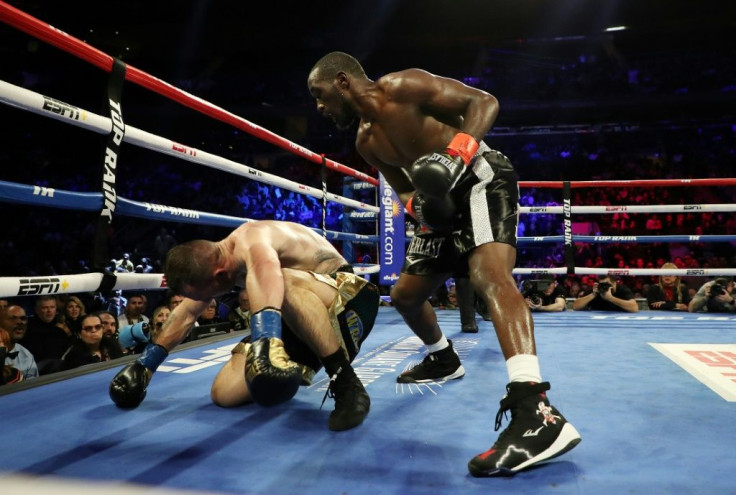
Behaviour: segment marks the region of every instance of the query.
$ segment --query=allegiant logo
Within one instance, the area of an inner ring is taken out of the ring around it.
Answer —
[[[384,242],[382,256],[383,257],[382,264],[393,264],[394,251],[393,236],[395,233],[394,218],[398,213],[398,206],[393,199],[393,190],[387,183],[381,200],[384,222],[383,230],[384,236]]]

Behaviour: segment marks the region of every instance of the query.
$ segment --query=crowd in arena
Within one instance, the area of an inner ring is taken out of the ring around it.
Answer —
[[[736,158],[736,122],[717,113],[718,106],[736,94],[736,66],[732,57],[689,53],[628,56],[606,52],[604,42],[598,50],[570,51],[552,60],[521,63],[524,54],[488,50],[486,63],[463,74],[446,73],[491,92],[501,100],[502,115],[486,142],[511,158],[521,181],[571,181],[716,178],[732,177]],[[104,267],[94,266],[92,257],[97,220],[97,213],[35,207],[4,202],[4,234],[0,239],[0,276],[64,275],[107,269],[113,271],[160,272],[166,252],[177,243],[194,238],[221,238],[229,229],[182,223],[171,224],[118,216],[108,228],[110,262]],[[312,197],[244,177],[229,178],[222,172],[157,155],[125,150],[121,156],[116,186],[118,197],[241,218],[285,220],[334,231],[344,231],[348,207]],[[89,151],[68,151],[70,137],[34,117],[22,116],[12,134],[16,145],[1,149],[2,180],[75,192],[99,191],[98,156]],[[376,172],[356,156],[350,135],[335,134],[331,124],[304,105],[309,101],[301,73],[285,79],[288,86],[259,84],[242,93],[243,78],[177,83],[204,98],[216,97],[221,105],[238,95],[244,108],[270,103],[289,118],[309,122],[309,131],[302,134],[299,144],[373,176]],[[724,268],[736,266],[735,242],[648,242],[599,244],[576,242],[575,266],[605,268],[659,268],[669,262],[678,268]],[[270,174],[319,189],[323,187],[320,166],[230,129],[215,127],[203,129],[183,124],[176,138]],[[574,216],[575,232],[585,235],[736,235],[736,216],[731,212],[700,212],[696,210],[679,213],[625,213]],[[572,205],[665,205],[736,204],[736,187],[636,187],[595,187],[573,190]],[[116,323],[131,312],[126,301],[145,299],[134,318],[157,319],[158,307],[170,307],[173,295],[149,290],[143,294],[83,294],[70,298],[52,298],[60,313],[46,322],[69,337],[83,335],[79,313],[70,317],[67,308],[78,305],[84,314],[101,314],[111,313]],[[519,243],[517,267],[560,267],[566,265],[562,245]],[[522,214],[519,223],[519,237],[554,236],[564,232],[561,215]],[[574,118],[609,123],[573,126],[557,124],[549,103],[576,100],[584,110]],[[556,206],[562,204],[560,189],[521,188],[521,206]],[[590,293],[599,279],[591,276],[557,277],[564,298],[578,298]],[[651,287],[661,283],[658,276],[627,276],[617,281],[638,298],[646,299]],[[13,326],[42,316],[36,299],[13,298]],[[703,112],[679,119],[672,112],[655,115],[675,99],[686,97],[703,103]],[[641,113],[612,113],[617,101],[629,98],[656,106],[647,122],[641,122]],[[325,173],[327,191],[345,196],[344,176],[332,170]],[[226,301],[216,301],[217,318],[225,320],[238,309],[237,294]],[[376,247],[358,245],[352,263],[378,259]],[[682,281],[692,299],[706,280],[701,277],[683,277]],[[446,296],[452,293],[452,283],[432,301],[436,306],[457,307]],[[114,343],[98,357],[136,352]],[[540,126],[522,128],[517,124],[528,115],[540,117]],[[359,199],[375,205],[375,191],[363,190]],[[376,234],[371,224],[355,224],[360,233]],[[19,74],[14,83],[28,82],[28,74]],[[273,131],[284,131],[279,123]]]

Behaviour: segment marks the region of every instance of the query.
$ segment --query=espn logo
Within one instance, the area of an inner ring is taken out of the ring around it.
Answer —
[[[42,109],[49,112],[74,120],[85,120],[87,116],[76,107],[55,99],[43,96],[44,100]]]
[[[57,277],[49,277],[47,278],[42,278],[20,279],[20,286],[17,295],[29,295],[54,294],[58,292],[61,285],[61,280]]]

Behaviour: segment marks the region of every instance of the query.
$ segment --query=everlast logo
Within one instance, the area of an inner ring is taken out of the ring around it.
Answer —
[[[112,127],[114,150],[112,146],[108,146],[105,151],[103,184],[104,206],[101,212],[101,216],[107,217],[109,223],[112,221],[112,215],[115,209],[116,203],[115,176],[116,164],[119,148],[124,136],[124,124],[119,103],[109,99],[111,114]]]
[[[58,292],[61,285],[61,280],[57,277],[52,277],[48,278],[42,278],[20,279],[20,284],[18,294],[19,296],[28,295],[52,294]]]
[[[55,99],[44,96],[43,109],[52,113],[74,120],[80,120],[80,116],[82,116],[82,120],[85,120],[85,116],[78,108]]]
[[[563,203],[564,223],[564,241],[566,246],[572,246],[572,239],[571,214],[571,204],[569,199],[564,199]]]
[[[429,161],[433,161],[440,164],[444,166],[452,172],[459,166],[456,162],[448,158],[444,155],[439,153],[434,153],[430,156]]]
[[[429,257],[438,257],[440,253],[440,249],[445,238],[441,237],[435,238],[426,238],[414,237],[411,241],[406,254],[410,254]]]

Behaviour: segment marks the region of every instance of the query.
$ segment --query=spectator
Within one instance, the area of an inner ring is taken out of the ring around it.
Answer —
[[[197,319],[198,325],[206,325],[223,322],[224,320],[220,318],[218,312],[219,304],[216,299],[213,298],[208,305]]]
[[[698,290],[690,302],[688,308],[688,312],[698,312],[703,311],[720,313],[736,311],[736,302],[732,294],[734,287],[733,279],[721,277],[705,283]]]
[[[92,314],[99,317],[103,326],[103,336],[108,338],[118,344],[118,346],[123,354],[128,354],[129,350],[122,347],[119,343],[119,334],[118,319],[111,311],[105,310],[101,310],[93,313]]]
[[[118,317],[118,328],[121,328],[127,325],[137,323],[142,321],[145,322],[149,322],[149,318],[143,313],[145,309],[146,299],[140,294],[134,294],[129,296],[123,314]]]
[[[86,316],[86,310],[85,306],[79,297],[72,295],[68,297],[66,302],[63,306],[63,311],[59,318],[59,322],[67,327],[73,336],[78,337],[81,330],[81,322],[84,316]]]
[[[646,296],[649,308],[653,310],[687,311],[690,300],[689,292],[686,286],[681,282],[681,277],[674,275],[661,275],[657,284],[650,285],[647,291]],[[665,263],[660,267],[663,269],[677,269],[677,265],[673,263]]]
[[[116,289],[108,299],[106,309],[112,313],[117,318],[122,315],[127,304],[127,299],[123,296],[122,291]]]
[[[573,310],[584,310],[615,311],[638,312],[638,305],[631,290],[619,281],[607,275],[603,275],[598,278],[598,282],[594,284],[592,292],[576,299],[573,303]]]
[[[72,333],[64,326],[59,326],[57,319],[57,299],[49,294],[37,297],[35,304],[35,316],[29,319],[27,333],[20,343],[32,353],[37,363],[40,375],[52,373],[59,370],[62,363],[61,358],[73,341]]]
[[[119,334],[118,319],[116,315],[112,312],[108,310],[101,310],[94,313],[93,314],[99,317],[103,325],[103,331],[104,335],[113,339],[117,340]]]
[[[63,369],[71,369],[88,364],[96,363],[118,358],[124,355],[117,342],[108,337],[104,337],[103,325],[98,315],[87,315],[82,321],[80,337],[67,349],[62,358],[63,362]]]
[[[116,265],[115,270],[116,272],[129,273],[134,272],[134,265],[130,258],[130,253],[124,253],[122,258],[116,261]]]
[[[4,365],[10,365],[20,371],[24,379],[37,377],[39,373],[36,362],[31,352],[18,342],[24,338],[27,330],[27,323],[28,319],[25,310],[20,306],[16,305],[12,305],[6,308],[5,313],[0,313],[0,327],[6,330],[9,335],[6,345],[8,354],[4,361]]]
[[[138,272],[138,267],[140,267],[140,273],[151,273],[155,270],[151,263],[150,259],[146,257],[142,257],[140,261],[140,266],[139,264],[136,268],[136,272]]]
[[[177,306],[184,300],[184,296],[177,294],[170,294],[167,300],[167,304],[168,308],[172,311]]]
[[[21,371],[9,364],[3,364],[8,362],[8,351],[10,343],[10,338],[8,332],[4,329],[0,327],[0,363],[3,363],[0,369],[0,386],[19,382],[23,380],[23,375]]]
[[[171,310],[166,306],[158,306],[154,311],[152,315],[151,322],[151,339],[153,342],[160,331],[165,321],[167,320],[171,313]]]
[[[143,303],[141,308],[140,313],[144,315],[147,313],[148,309],[148,298],[146,294],[141,292],[140,296],[142,300]]]
[[[249,297],[246,289],[241,289],[238,295],[238,306],[232,309],[228,316],[228,319],[231,323],[231,328],[236,331],[246,330],[250,333],[250,316],[251,318]]]

